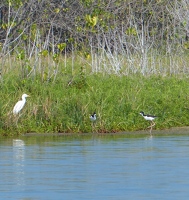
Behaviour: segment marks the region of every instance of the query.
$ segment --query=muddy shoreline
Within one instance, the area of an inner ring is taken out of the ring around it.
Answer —
[[[150,131],[147,129],[148,130],[132,131],[119,132],[111,133],[95,133],[97,132],[91,133],[26,133],[21,136],[80,136],[101,135],[120,135],[131,136],[150,135]],[[152,130],[151,136],[152,135],[189,135],[189,126],[184,126],[186,127],[174,127],[169,129],[157,130]]]

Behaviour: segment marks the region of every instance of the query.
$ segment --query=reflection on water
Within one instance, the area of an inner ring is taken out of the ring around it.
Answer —
[[[14,185],[21,185],[19,186],[25,185],[25,174],[24,170],[25,154],[25,142],[23,140],[17,139],[13,139],[13,169],[14,177],[13,175],[14,180],[12,181],[16,184]]]
[[[150,137],[130,138],[122,136],[106,136],[96,137],[92,136],[71,138],[72,137],[60,137],[56,136],[52,137],[33,137],[24,137],[17,139],[5,138],[1,138],[0,143],[0,195],[1,199],[37,200],[64,199],[68,200],[79,199],[93,199],[115,200],[136,199],[187,199],[189,194],[189,172],[188,168],[189,164],[189,136]]]

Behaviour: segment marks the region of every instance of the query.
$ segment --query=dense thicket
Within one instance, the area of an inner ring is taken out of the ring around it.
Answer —
[[[143,37],[144,42],[152,43],[158,47],[159,47],[166,42],[178,42],[177,39],[182,40],[187,39],[187,31],[184,26],[185,21],[183,19],[183,24],[176,19],[177,8],[184,4],[185,1],[155,0],[112,0],[110,1],[92,0],[29,0],[2,0],[0,4],[0,11],[1,25],[0,40],[3,48],[3,52],[6,52],[7,48],[10,48],[10,44],[14,45],[19,43],[19,45],[24,44],[30,46],[34,40],[38,31],[38,36],[45,48],[49,48],[52,49],[52,45],[65,42],[67,44],[74,42],[79,48],[87,47],[91,41],[93,45],[98,44],[104,45],[107,48],[115,49],[115,42],[120,43],[126,48],[128,44],[127,41],[130,43],[128,47],[132,48],[135,40]],[[181,13],[185,13],[184,9]]]
[[[55,57],[59,53],[78,51],[82,52],[87,57],[92,56],[92,66],[96,61],[94,55],[104,59],[104,54],[108,60],[112,60],[111,65],[114,65],[113,71],[116,72],[120,70],[121,60],[118,59],[117,55],[127,55],[128,63],[135,64],[133,55],[141,58],[139,63],[141,72],[145,74],[149,60],[146,58],[152,49],[165,54],[175,53],[179,54],[189,47],[188,38],[188,32],[189,26],[188,21],[188,12],[189,0],[93,0],[2,0],[0,4],[0,39],[1,45],[0,49],[3,56],[15,52],[18,54],[23,54],[30,58],[38,53],[47,54],[51,52]],[[105,61],[101,59],[101,65],[105,65]]]

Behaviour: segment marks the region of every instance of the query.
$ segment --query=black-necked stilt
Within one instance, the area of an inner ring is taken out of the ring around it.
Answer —
[[[157,116],[146,114],[145,115],[143,111],[140,112],[140,113],[144,118],[145,120],[150,121],[151,121],[151,125],[147,128],[151,128],[150,131],[151,134],[152,128],[154,125],[155,127],[155,122],[153,121],[156,117],[157,119]]]
[[[96,113],[95,112],[89,117],[92,122],[95,122],[97,118],[96,117]]]

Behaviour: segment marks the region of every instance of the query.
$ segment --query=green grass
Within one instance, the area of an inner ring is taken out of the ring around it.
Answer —
[[[54,82],[41,81],[40,77],[20,78],[16,73],[6,73],[3,77],[3,83],[1,84],[0,103],[0,133],[3,135],[14,135],[29,132],[33,132],[42,133],[46,132],[50,133],[59,132],[73,133],[94,132],[107,132],[130,131],[146,129],[149,125],[149,122],[145,121],[139,113],[141,111],[159,116],[156,122],[155,129],[162,129],[177,126],[185,126],[189,125],[189,81],[187,77],[177,78],[179,77],[166,77],[156,76],[146,77],[138,75],[126,76],[122,76],[82,73],[79,69],[75,74],[70,86],[68,83],[70,79],[70,73],[59,74]],[[28,93],[31,97],[27,99],[26,105],[22,111],[17,123],[11,112],[15,103],[20,99],[23,93]],[[88,116],[95,111],[97,114],[97,122],[92,126]]]
[[[145,113],[157,115],[156,124],[155,129],[163,129],[178,126],[189,126],[189,78],[183,74],[171,75],[164,76],[165,74],[160,75],[142,76],[141,74],[121,75],[109,75],[105,73],[91,73],[91,69],[82,59],[74,61],[74,65],[68,57],[66,67],[64,60],[59,59],[61,61],[57,66],[51,65],[50,60],[43,60],[43,67],[37,68],[36,73],[31,73],[29,77],[26,76],[33,67],[24,66],[24,61],[10,60],[6,62],[2,70],[2,75],[3,79],[0,80],[0,99],[0,135],[16,135],[29,132],[44,133],[55,133],[59,132],[68,133],[80,133],[97,132],[101,133],[108,132],[131,131],[147,129],[149,122],[143,119],[139,112],[144,111]],[[27,99],[26,105],[21,112],[21,116],[17,119],[12,114],[12,109],[23,93],[28,93],[31,97]],[[88,117],[95,111],[97,114],[97,121],[93,126]],[[178,58],[177,64],[182,70],[182,58]],[[54,67],[59,70],[56,77],[53,75]],[[186,62],[188,58],[186,55],[185,60]]]

